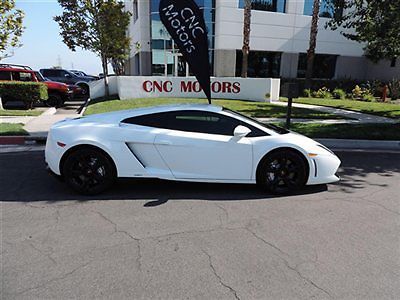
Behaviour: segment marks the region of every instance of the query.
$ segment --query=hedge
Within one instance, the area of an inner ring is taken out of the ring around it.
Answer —
[[[0,96],[4,104],[9,101],[17,101],[15,100],[23,101],[27,109],[31,109],[35,103],[49,99],[48,98],[48,93],[46,84],[35,82],[26,82],[6,81],[0,82]]]

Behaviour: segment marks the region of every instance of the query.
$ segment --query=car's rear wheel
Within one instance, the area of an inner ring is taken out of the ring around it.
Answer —
[[[109,157],[100,150],[92,148],[84,148],[75,151],[68,155],[63,166],[63,175],[66,182],[71,188],[79,193],[86,195],[93,195],[101,193],[111,187],[116,178],[116,171],[113,163]]]
[[[82,89],[81,94],[82,96],[87,97],[89,96],[90,90],[88,85],[86,84],[78,84],[78,86]]]
[[[305,184],[307,180],[307,167],[302,155],[293,151],[284,149],[273,152],[264,158],[258,170],[257,178],[260,185],[266,188],[271,192],[275,194],[288,194],[302,188]]]

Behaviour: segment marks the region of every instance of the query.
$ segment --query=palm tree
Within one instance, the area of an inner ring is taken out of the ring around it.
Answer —
[[[245,0],[244,12],[244,16],[243,37],[243,44],[242,51],[243,55],[242,62],[242,68],[241,77],[245,78],[247,77],[248,63],[248,57],[250,49],[250,44],[251,18],[252,0]]]
[[[311,79],[313,74],[313,70],[315,54],[316,45],[318,29],[319,14],[320,8],[320,0],[314,0],[313,3],[313,7],[312,18],[310,34],[309,48],[307,51],[307,66],[306,75],[305,88],[308,89],[311,87]]]

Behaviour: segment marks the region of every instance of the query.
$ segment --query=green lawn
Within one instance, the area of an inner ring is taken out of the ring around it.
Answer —
[[[16,110],[0,109],[0,116],[38,116],[44,112],[40,110]]]
[[[290,130],[292,130],[312,138],[326,138],[349,139],[381,140],[400,140],[400,123],[392,124],[328,124],[306,123],[293,123]],[[278,125],[283,126],[283,123]]]
[[[24,136],[29,134],[23,129],[23,124],[2,123],[0,123],[0,136],[16,136],[22,135]]]
[[[313,98],[299,98],[294,100],[294,103],[299,103],[317,105],[346,109],[364,113],[386,117],[400,119],[400,104],[385,103],[373,102],[368,102],[352,100],[327,99]],[[284,97],[282,100],[285,101]]]
[[[189,103],[208,103],[203,99],[181,99],[159,98],[147,98],[145,99],[116,100],[100,102],[96,103],[94,102],[89,105],[85,113],[87,115],[107,112],[121,110],[144,107],[170,104]],[[213,100],[213,104],[225,107],[245,114],[253,117],[278,118],[286,118],[286,108],[268,103],[231,100]],[[293,108],[293,118],[314,119],[344,119],[343,117],[307,109],[297,108]]]

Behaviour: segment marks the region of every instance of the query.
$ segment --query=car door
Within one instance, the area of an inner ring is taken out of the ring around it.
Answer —
[[[132,154],[132,160],[140,163],[149,175],[160,178],[165,178],[169,179],[174,177],[166,164],[162,159],[154,144],[154,141],[159,127],[163,127],[163,114],[155,113],[156,114],[141,115],[125,119],[120,124],[120,137],[126,144]]]
[[[241,181],[246,181],[251,179],[253,158],[252,157],[252,143],[250,138],[245,137],[240,139],[233,136],[233,132],[236,126],[240,125],[240,121],[217,113],[201,111],[179,111],[169,113],[169,117],[168,128],[161,129],[157,132],[154,143],[161,156],[173,174],[176,179],[199,179]]]

